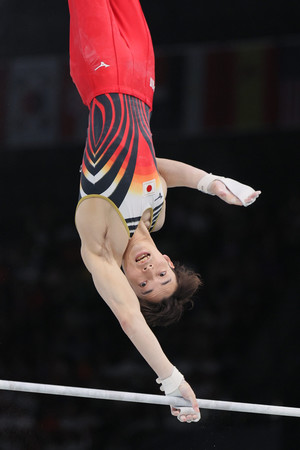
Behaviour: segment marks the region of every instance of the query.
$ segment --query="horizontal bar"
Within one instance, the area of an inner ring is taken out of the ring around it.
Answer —
[[[43,384],[0,380],[0,390],[14,391],[31,393],[78,397],[94,399],[110,400],[163,405],[172,405],[178,407],[191,406],[189,402],[181,397],[177,397],[158,395],[106,390],[56,385]],[[199,407],[203,409],[220,410],[234,412],[251,413],[283,416],[296,417],[300,417],[300,408],[288,407],[269,405],[255,404],[213,400],[197,399]]]

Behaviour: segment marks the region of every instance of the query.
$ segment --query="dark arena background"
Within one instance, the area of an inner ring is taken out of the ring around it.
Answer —
[[[151,125],[157,155],[182,160],[208,171],[237,179],[262,191],[260,198],[250,208],[239,208],[223,204],[219,199],[186,189],[170,190],[165,227],[155,237],[161,250],[202,273],[204,284],[193,307],[176,326],[154,330],[166,354],[185,375],[200,398],[300,407],[299,371],[300,165],[300,0],[212,0],[208,2],[185,0],[141,0],[152,35],[156,54],[156,93]],[[87,113],[69,76],[68,59],[68,15],[67,0],[0,0],[0,112],[0,168],[0,379],[160,394],[154,374],[129,341],[110,311],[97,294],[80,257],[80,243],[74,224],[74,215],[78,194],[79,172],[87,125]],[[196,424],[182,424],[171,416],[167,407],[0,391],[0,450],[216,450],[295,450],[300,448],[300,420],[296,418],[202,410],[202,420]]]

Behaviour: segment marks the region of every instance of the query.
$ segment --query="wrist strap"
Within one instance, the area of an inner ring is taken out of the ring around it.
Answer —
[[[211,195],[216,195],[214,194],[209,192],[209,186],[213,181],[218,180],[224,182],[225,178],[221,176],[214,175],[211,173],[210,173],[201,178],[202,179],[198,182],[197,189],[202,192]]]
[[[177,390],[181,383],[184,379],[184,377],[178,370],[174,365],[174,368],[171,376],[163,380],[159,378],[157,378],[156,382],[163,385],[160,388],[160,390],[165,392],[166,396],[172,393]]]
[[[212,182],[216,180],[220,181],[226,186],[228,190],[240,200],[245,207],[250,205],[255,201],[256,197],[251,200],[250,202],[246,202],[246,199],[252,195],[255,192],[253,188],[232,179],[224,177],[211,174],[207,174],[199,181],[197,186],[198,190],[210,195],[216,195],[208,191],[209,187]]]

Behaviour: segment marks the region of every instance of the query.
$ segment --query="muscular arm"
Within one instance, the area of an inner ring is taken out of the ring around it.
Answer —
[[[115,210],[104,200],[96,198],[92,198],[81,203],[76,213],[76,224],[82,243],[81,252],[84,263],[92,276],[95,287],[102,298],[108,305],[118,320],[123,330],[149,365],[163,382],[168,384],[170,379],[174,381],[174,367],[164,353],[158,341],[147,324],[141,312],[139,301],[120,267],[121,262],[120,255],[123,255],[128,241],[128,236],[125,230],[119,226]],[[177,387],[183,397],[191,402],[193,409],[190,413],[180,413],[184,421],[190,418],[199,420],[199,410],[194,392],[187,382],[183,379]],[[171,413],[176,416],[179,412],[173,408]]]
[[[128,282],[125,276],[114,260],[91,251],[82,246],[82,256],[85,263],[92,276],[97,291],[106,302],[118,320],[123,330],[149,365],[161,380],[168,379],[173,374],[174,367],[164,353],[158,341],[147,324],[140,310],[139,302],[134,292]],[[171,414],[182,418],[178,419],[184,422],[188,420],[194,421],[198,421],[200,417],[199,409],[195,395],[189,384],[183,379],[178,388],[178,393],[173,394],[177,396],[180,395],[191,402],[192,408],[184,408],[183,411],[175,407],[171,407]]]

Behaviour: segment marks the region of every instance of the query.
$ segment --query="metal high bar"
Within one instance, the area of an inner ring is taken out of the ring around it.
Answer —
[[[77,397],[95,399],[121,401],[139,403],[166,405],[172,405],[178,407],[190,407],[191,403],[181,397],[177,397],[139,393],[118,391],[103,390],[87,388],[56,385],[34,383],[0,380],[0,390],[24,392],[29,393]],[[262,414],[295,417],[300,417],[300,408],[270,405],[245,403],[213,400],[201,399],[196,399],[200,408],[205,409],[247,413]]]

